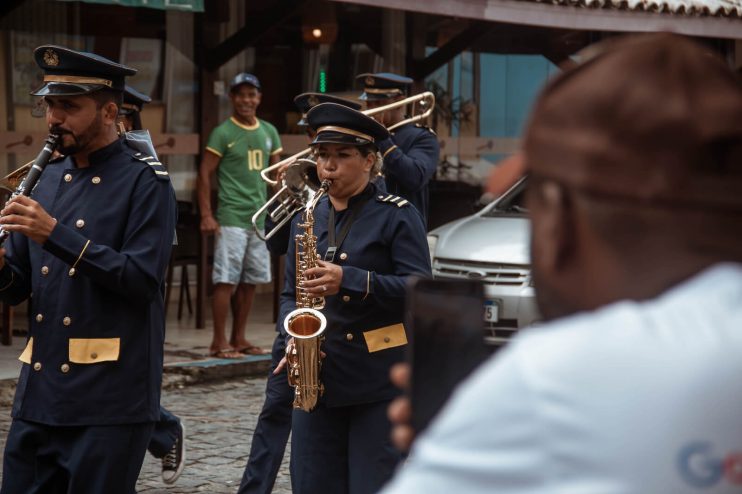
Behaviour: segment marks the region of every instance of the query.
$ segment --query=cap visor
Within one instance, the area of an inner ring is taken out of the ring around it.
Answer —
[[[259,91],[262,91],[260,86],[258,86],[248,82],[241,82],[230,87],[230,91],[233,92],[236,90],[240,87],[245,85],[253,87]]]
[[[69,96],[84,95],[108,87],[104,85],[64,83],[48,82],[29,94],[36,96]]]
[[[398,93],[378,93],[370,94],[365,92],[357,99],[364,101],[372,101],[387,100],[395,97],[401,95]]]
[[[369,144],[374,144],[370,141],[354,136],[337,132],[329,131],[318,133],[310,145],[325,144],[338,144],[354,146],[361,146]]]

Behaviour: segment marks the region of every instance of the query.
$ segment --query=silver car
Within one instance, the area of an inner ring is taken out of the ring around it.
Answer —
[[[529,249],[530,225],[523,202],[526,178],[522,178],[505,193],[476,214],[454,221],[433,230],[428,235],[434,277],[444,279],[481,279],[485,288],[485,305],[483,309],[485,325],[485,338],[488,343],[499,345],[506,342],[518,329],[538,321],[539,315],[536,306],[531,278]]]

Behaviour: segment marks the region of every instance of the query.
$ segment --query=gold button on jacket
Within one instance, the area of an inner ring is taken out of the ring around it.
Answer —
[[[71,323],[71,318],[68,316],[63,318],[63,323],[65,326],[69,326]]]
[[[43,314],[40,313],[36,315],[36,321],[38,322],[42,322],[44,317]]]
[[[347,333],[346,336],[347,341],[352,341],[353,339],[353,334],[351,333]]]
[[[61,372],[65,373],[69,372],[70,368],[68,364],[64,363],[66,364],[62,364],[60,368]]]
[[[77,228],[83,228],[85,224],[85,221],[82,219],[78,219],[75,224]]]
[[[97,176],[96,176],[91,179],[92,183],[97,185],[98,184],[101,182],[101,178]]]
[[[37,363],[34,363],[33,367],[35,371],[40,371],[42,367],[42,364],[39,362],[35,362]]]
[[[72,175],[70,174],[65,174],[64,178],[65,182],[70,182],[72,179]]]
[[[345,294],[342,298],[343,301],[345,302],[349,302],[350,300],[350,296],[346,295]]]
[[[46,276],[49,272],[49,267],[47,266],[43,266],[41,269],[41,271],[42,275]]]
[[[346,253],[341,253],[339,257],[341,261],[342,260],[347,260],[348,256],[348,254]]]

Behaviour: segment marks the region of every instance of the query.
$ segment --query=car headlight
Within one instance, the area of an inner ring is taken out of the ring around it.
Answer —
[[[427,241],[429,249],[431,264],[432,265],[434,257],[435,257],[435,251],[438,239],[438,235],[428,235],[427,237]]]

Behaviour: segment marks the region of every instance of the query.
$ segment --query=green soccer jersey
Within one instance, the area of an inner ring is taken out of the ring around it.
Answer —
[[[269,166],[270,156],[279,154],[282,150],[279,136],[274,126],[259,118],[254,126],[248,126],[238,122],[233,116],[211,131],[206,150],[220,157],[217,175],[219,183],[218,194],[218,206],[216,218],[220,225],[250,228],[252,224],[251,219],[254,214],[266,201],[266,184],[260,176],[260,171]],[[258,227],[263,228],[262,217]]]

